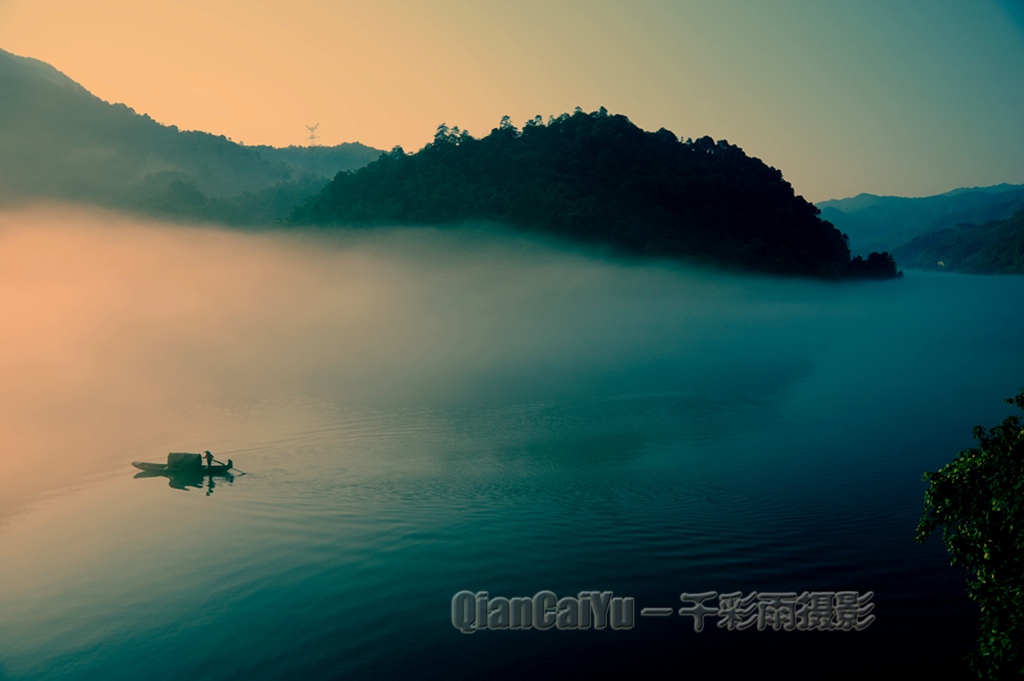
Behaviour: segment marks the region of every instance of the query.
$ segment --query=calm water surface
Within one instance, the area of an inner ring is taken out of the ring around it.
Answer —
[[[923,498],[922,472],[940,467],[969,442],[972,425],[993,425],[1010,411],[1001,401],[1024,384],[1024,319],[1012,312],[1024,297],[1024,279],[909,273],[903,282],[841,285],[734,277],[655,266],[619,264],[501,235],[478,233],[467,245],[444,233],[399,231],[354,240],[229,234],[212,230],[110,224],[92,217],[8,215],[3,258],[33,263],[0,279],[6,301],[35,311],[35,328],[64,336],[26,342],[27,330],[4,332],[7,368],[23,385],[0,392],[21,452],[6,459],[12,501],[0,523],[0,679],[567,678],[614,668],[632,674],[670,669],[736,678],[753,673],[801,678],[847,670],[950,668],[973,646],[977,616],[937,537],[921,547],[912,541]],[[564,596],[598,589],[636,598],[636,607],[678,607],[683,591],[873,591],[876,621],[863,632],[797,632],[693,630],[692,619],[639,617],[631,631],[487,631],[466,635],[452,627],[452,596],[463,589],[513,598],[548,589]],[[132,460],[161,461],[168,451],[208,449],[248,473],[177,490],[164,478],[133,479]],[[53,464],[26,468],[22,454]]]

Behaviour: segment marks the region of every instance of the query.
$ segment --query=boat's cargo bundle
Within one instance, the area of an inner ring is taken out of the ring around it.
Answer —
[[[169,453],[167,459],[167,468],[170,470],[190,470],[202,468],[202,458],[201,454],[193,453]]]

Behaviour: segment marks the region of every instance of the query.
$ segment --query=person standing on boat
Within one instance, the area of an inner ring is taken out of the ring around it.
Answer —
[[[208,468],[212,466],[213,458],[213,456],[209,450],[205,450],[205,457],[207,465]]]

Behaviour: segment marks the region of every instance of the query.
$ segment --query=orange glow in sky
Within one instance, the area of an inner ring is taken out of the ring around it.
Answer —
[[[724,138],[781,170],[800,193],[815,201],[860,193],[926,195],[957,187],[1024,181],[1024,132],[1017,117],[1024,108],[1024,39],[1019,8],[998,0],[889,3],[876,0],[845,4],[808,2],[567,1],[415,0],[90,0],[0,0],[0,49],[48,62],[106,101],[125,103],[163,123],[225,135],[248,144],[303,145],[307,126],[319,122],[322,145],[356,140],[386,150],[399,143],[411,152],[429,141],[441,121],[483,137],[506,113],[518,124],[534,116],[607,107],[651,131],[664,126],[681,136]]]

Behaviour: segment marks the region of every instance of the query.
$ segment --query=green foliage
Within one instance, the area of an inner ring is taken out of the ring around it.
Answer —
[[[976,225],[958,225],[952,228],[936,230],[917,237],[898,249],[901,258],[912,267],[923,269],[941,269],[976,274],[1024,274],[1024,209],[1005,220],[998,220]]]
[[[383,224],[447,224],[482,219],[613,248],[624,253],[682,258],[749,270],[839,278],[896,276],[895,264],[887,256],[852,265],[845,236],[819,217],[819,209],[797,195],[779,171],[745,154],[739,147],[707,137],[683,141],[670,131],[645,132],[621,115],[612,115],[603,109],[588,114],[580,110],[547,120],[534,116],[519,130],[506,115],[488,136],[479,139],[446,124],[439,125],[432,142],[415,154],[387,154],[360,170],[339,174],[325,190],[293,215],[298,222],[363,226]]]
[[[878,253],[873,251],[866,260],[859,256],[854,257],[850,264],[851,276],[855,278],[872,279],[884,279],[891,278],[896,271],[896,263],[892,255],[887,252]],[[902,276],[902,272],[897,272],[897,276]]]
[[[954,460],[938,471],[924,474],[931,487],[925,493],[925,510],[917,529],[917,541],[923,541],[940,525],[952,564],[966,568],[968,595],[980,605],[981,631],[978,650],[970,659],[971,667],[983,678],[1019,678],[1024,672],[1024,530],[1024,433],[1020,417],[1011,416],[989,431],[979,425],[973,430],[978,446],[961,451]],[[1024,392],[1024,388],[1017,396],[1006,401],[1024,410]]]

